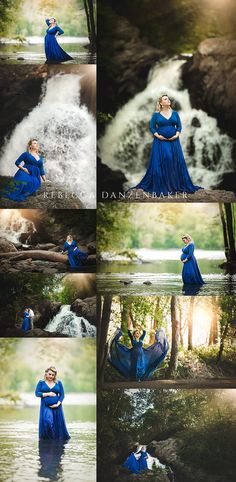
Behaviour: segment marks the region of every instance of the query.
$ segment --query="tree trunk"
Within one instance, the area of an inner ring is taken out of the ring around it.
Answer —
[[[0,259],[3,258],[11,258],[11,260],[20,261],[18,260],[23,260],[31,258],[32,259],[36,259],[50,261],[54,262],[67,263],[67,255],[51,251],[39,250],[30,250],[26,251],[11,252],[5,253],[0,253]]]
[[[101,319],[100,328],[100,334],[98,348],[97,374],[98,382],[102,383],[104,379],[104,371],[108,348],[107,343],[107,338],[109,326],[111,310],[112,300],[112,295],[105,295],[104,299]]]
[[[224,203],[225,212],[226,216],[226,222],[228,238],[229,246],[229,261],[235,261],[236,259],[235,240],[235,234],[233,214],[232,210],[233,208],[231,204],[232,203]]]
[[[222,355],[224,348],[224,343],[227,336],[228,330],[230,323],[227,321],[223,331],[223,333],[221,337],[220,346],[218,355],[217,360],[217,362],[220,362],[221,360]]]
[[[219,335],[218,331],[219,331],[218,312],[217,298],[216,297],[212,297],[212,316],[210,329],[209,340],[209,346],[217,344],[218,340],[218,335]]]
[[[96,28],[95,24],[94,5],[93,0],[84,0],[84,6],[86,15],[88,32],[88,36],[90,41],[90,45],[93,50],[95,50],[96,46]]]
[[[219,203],[219,208],[221,220],[223,232],[224,245],[225,255],[228,262],[229,256],[229,245],[228,241],[227,230],[225,218],[224,212],[223,208],[222,203]]]
[[[192,295],[190,298],[190,304],[188,320],[188,350],[192,350],[193,348],[193,311],[195,299]]]
[[[172,296],[171,299],[171,312],[172,334],[172,338],[171,355],[168,370],[168,376],[171,377],[173,373],[177,370],[178,362],[179,339],[179,330],[180,324],[177,318],[177,309],[176,296]]]

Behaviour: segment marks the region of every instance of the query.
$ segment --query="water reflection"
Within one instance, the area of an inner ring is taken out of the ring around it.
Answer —
[[[184,284],[182,290],[182,294],[188,296],[195,296],[199,294],[203,287],[201,286],[203,285],[198,285]]]
[[[53,481],[60,480],[60,475],[62,475],[63,468],[61,462],[65,449],[65,445],[70,441],[50,440],[40,440],[38,445],[39,453],[39,460],[40,466],[38,472],[38,476],[48,479]]]

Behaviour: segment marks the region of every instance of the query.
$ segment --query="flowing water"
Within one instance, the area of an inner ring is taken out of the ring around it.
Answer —
[[[0,63],[23,64],[41,64],[45,63],[44,41],[44,37],[27,37],[27,41],[22,43],[22,42],[11,41],[6,39],[0,39],[1,43],[0,44]],[[61,46],[74,60],[67,62],[67,64],[89,64],[96,63],[96,57],[95,53],[91,53],[88,48],[88,38],[84,37],[68,37],[64,36],[56,39]]]
[[[30,138],[37,138],[40,144],[40,148],[45,154],[45,170],[47,179],[56,183],[71,195],[78,196],[86,208],[96,208],[96,124],[94,118],[85,105],[80,105],[80,76],[73,74],[57,74],[45,82],[43,89],[41,101],[16,127],[3,147],[0,157],[0,174],[13,177],[16,171],[15,161],[26,148],[27,143]]]
[[[189,295],[209,295],[207,296],[230,294],[236,294],[236,275],[227,274],[218,266],[225,261],[223,251],[212,251],[196,250],[196,256],[201,273],[206,284],[200,288],[196,286],[187,286],[183,287],[181,272],[182,272],[182,264],[179,260],[180,251],[176,249],[168,250],[156,250],[140,249],[135,251],[138,256],[138,261],[128,261],[111,255],[98,264],[97,288],[100,293],[110,293],[124,295],[180,295],[184,294]]]
[[[47,482],[51,481],[60,482],[95,482],[96,478],[96,436],[95,413],[95,406],[88,405],[72,406],[65,405],[64,410],[67,426],[71,438],[66,444],[56,441],[38,441],[38,417],[39,407],[34,407],[19,409],[13,408],[1,409],[0,416],[0,457],[1,473],[0,480],[6,482]]]
[[[22,216],[19,210],[6,209],[1,211],[0,216],[0,236],[14,243],[19,242],[22,234],[28,234],[29,236],[36,231],[35,226],[33,222],[27,219]],[[27,240],[26,238],[25,244],[27,244]]]
[[[185,60],[170,60],[158,64],[150,73],[147,87],[121,108],[107,128],[104,136],[99,143],[102,161],[114,170],[118,169],[122,170],[128,181],[126,187],[134,186],[141,180],[147,167],[152,140],[152,136],[147,127],[152,114],[156,109],[155,102],[161,94],[166,93],[175,101],[183,124],[183,131],[181,135],[181,142],[191,177],[194,183],[206,188],[211,188],[217,185],[224,173],[233,170],[233,151],[234,141],[227,135],[221,132],[217,125],[216,119],[207,115],[203,110],[198,110],[191,107],[189,94],[187,90],[183,90],[181,84],[181,68]]]
[[[70,310],[70,305],[63,305],[60,310],[58,314],[54,316],[54,318],[49,322],[45,328],[46,331],[59,333],[73,337],[80,337],[78,338],[87,337],[96,337],[96,330],[95,326],[91,325],[85,318],[77,316],[75,313]]]

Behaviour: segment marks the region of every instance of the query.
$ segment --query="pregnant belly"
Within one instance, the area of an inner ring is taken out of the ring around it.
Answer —
[[[161,126],[159,127],[158,128],[158,134],[159,134],[167,138],[170,138],[176,134],[176,128],[172,126]]]
[[[183,253],[182,254],[180,259],[182,260],[182,261],[186,259],[187,257],[187,255]]]
[[[54,396],[50,397],[52,396],[48,397],[45,397],[44,402],[46,406],[50,406],[56,404],[58,402],[59,398],[58,396],[52,397]]]

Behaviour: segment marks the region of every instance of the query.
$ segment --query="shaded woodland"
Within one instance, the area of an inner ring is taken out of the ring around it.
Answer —
[[[143,347],[151,345],[154,341],[155,331],[160,328],[164,329],[170,346],[169,352],[164,362],[153,374],[152,380],[166,380],[171,379],[176,381],[184,379],[194,382],[202,378],[202,384],[207,379],[217,379],[220,386],[220,379],[236,379],[236,300],[234,296],[218,297],[198,297],[154,296],[140,297],[105,296],[100,299],[100,309],[98,315],[99,326],[98,341],[98,376],[101,383],[117,382],[115,386],[121,386],[125,379],[106,361],[109,340],[113,335],[117,327],[121,327],[124,336],[120,341],[127,346],[131,347],[127,331],[129,322],[132,322],[133,327],[141,325],[146,331],[146,335]],[[139,382],[139,386],[145,386],[146,382]]]

